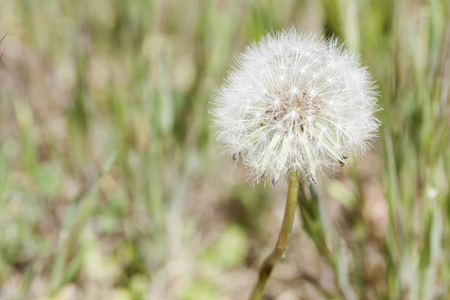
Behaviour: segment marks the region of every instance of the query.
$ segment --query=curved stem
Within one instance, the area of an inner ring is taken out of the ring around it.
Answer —
[[[278,239],[274,249],[270,255],[265,260],[260,270],[258,278],[249,300],[260,300],[263,295],[266,283],[275,265],[286,251],[289,241],[293,224],[299,188],[299,176],[297,171],[291,171],[288,191],[284,215],[282,224]]]

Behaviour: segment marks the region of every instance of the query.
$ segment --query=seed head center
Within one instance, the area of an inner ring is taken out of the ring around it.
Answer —
[[[313,90],[308,90],[306,86],[300,93],[297,88],[292,88],[289,94],[278,92],[276,93],[277,99],[273,101],[271,107],[266,110],[266,120],[271,123],[278,123],[284,128],[286,133],[289,130],[300,129],[303,133],[305,125],[315,123],[320,112],[320,104],[322,101],[318,96],[317,92]]]

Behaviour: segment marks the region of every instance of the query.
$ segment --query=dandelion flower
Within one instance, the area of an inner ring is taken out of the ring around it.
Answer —
[[[317,178],[324,178],[346,164],[346,158],[355,158],[365,153],[370,147],[371,140],[375,137],[380,122],[373,115],[379,108],[377,104],[378,95],[374,88],[374,81],[365,67],[361,66],[355,53],[344,49],[336,39],[327,40],[310,33],[298,34],[295,29],[288,29],[277,33],[269,33],[259,42],[251,45],[239,56],[224,85],[217,91],[213,101],[214,107],[211,111],[217,139],[225,144],[225,152],[228,156],[240,161],[251,170],[257,181],[263,178],[265,182],[277,183],[280,177],[288,175],[291,169],[297,171],[303,180],[316,183]]]

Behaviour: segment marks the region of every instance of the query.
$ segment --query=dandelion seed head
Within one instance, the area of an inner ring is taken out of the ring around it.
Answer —
[[[275,184],[292,169],[296,170],[306,182],[316,182],[319,177],[326,178],[345,164],[343,157],[355,158],[365,153],[371,147],[371,142],[376,136],[380,122],[373,115],[379,108],[377,104],[378,96],[371,76],[365,67],[361,66],[353,52],[346,50],[334,39],[328,40],[309,33],[300,34],[294,29],[288,29],[280,32],[267,34],[259,43],[252,44],[239,56],[225,83],[215,94],[213,102],[214,107],[211,111],[216,138],[225,144],[225,154],[237,159],[251,170],[256,179]]]

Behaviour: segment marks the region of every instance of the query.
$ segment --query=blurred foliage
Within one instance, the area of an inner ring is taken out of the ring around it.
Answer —
[[[1,126],[0,163],[0,299],[245,299],[262,258],[269,252],[278,227],[286,187],[280,184],[272,190],[251,184],[245,171],[220,157],[220,148],[210,139],[208,110],[210,95],[222,81],[234,56],[268,30],[291,26],[341,38],[346,47],[361,52],[361,60],[376,77],[384,110],[378,114],[384,124],[374,150],[330,181],[317,184],[318,191],[306,189],[301,205],[302,227],[297,225],[286,260],[278,267],[267,289],[268,299],[284,299],[283,295],[304,299],[450,299],[450,243],[449,239],[450,189],[450,4],[448,0],[336,0],[154,1],[40,1],[1,1],[0,6],[0,36],[7,33],[0,45],[2,56],[0,72]]]

